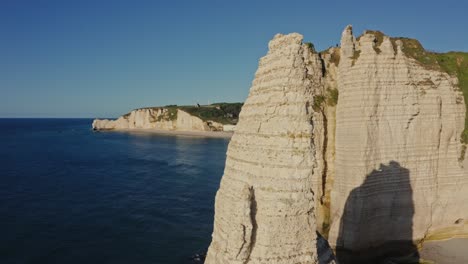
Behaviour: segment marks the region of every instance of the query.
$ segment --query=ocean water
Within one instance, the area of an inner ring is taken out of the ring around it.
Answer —
[[[191,263],[190,257],[194,254],[206,250],[211,239],[214,199],[223,172],[228,139],[200,138],[181,136],[148,135],[113,132],[92,132],[90,119],[0,119],[0,263],[59,263],[64,264],[105,263],[158,264]]]

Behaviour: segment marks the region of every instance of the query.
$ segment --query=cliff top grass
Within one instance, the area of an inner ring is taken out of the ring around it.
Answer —
[[[457,77],[459,82],[458,87],[462,92],[464,97],[466,109],[468,110],[468,53],[464,52],[453,52],[441,53],[426,51],[420,43],[420,42],[414,39],[402,38],[396,38],[403,42],[403,46],[402,51],[408,56],[413,58],[426,68],[434,70],[439,70],[447,73],[452,76]],[[461,136],[461,141],[464,143],[468,143],[468,115],[465,116],[465,128]]]
[[[177,108],[188,113],[193,116],[198,117],[204,121],[209,121],[209,120],[223,124],[229,124],[236,125],[238,120],[240,111],[244,103],[218,103],[205,106],[181,106]]]
[[[396,53],[397,47],[396,43],[398,40],[402,42],[402,50],[405,55],[414,59],[427,69],[445,72],[452,76],[457,77],[459,82],[458,86],[464,97],[466,110],[468,110],[468,52],[458,52],[454,51],[442,53],[427,51],[418,40],[409,38],[399,37],[391,37],[390,39]],[[376,37],[374,49],[380,54],[380,45],[382,44],[385,34],[379,31],[366,30],[364,34],[372,34]],[[462,143],[468,143],[468,115],[465,116],[465,128],[461,136]]]

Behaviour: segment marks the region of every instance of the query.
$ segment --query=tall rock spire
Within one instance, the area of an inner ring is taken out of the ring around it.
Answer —
[[[349,58],[353,57],[355,49],[355,38],[353,34],[352,26],[348,25],[344,30],[342,33],[341,40],[341,57],[344,58]]]
[[[270,42],[268,54],[260,60],[258,69],[249,95],[242,109],[236,131],[232,138],[228,148],[225,171],[216,197],[214,230],[212,240],[205,264],[242,263],[273,263],[284,264],[297,263],[310,264],[317,263],[316,228],[314,212],[314,195],[312,183],[313,168],[317,166],[314,154],[316,152],[312,137],[313,126],[312,122],[314,95],[321,90],[322,67],[318,54],[314,53],[312,48],[302,43],[303,37],[296,33],[286,35],[277,34]]]

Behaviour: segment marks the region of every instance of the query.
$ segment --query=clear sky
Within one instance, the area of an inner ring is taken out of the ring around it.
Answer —
[[[356,35],[367,29],[378,29],[389,35],[418,38],[426,48],[435,51],[468,50],[468,2],[463,0],[425,1],[400,0],[384,1],[338,1],[334,0],[280,1],[249,1],[159,0],[147,1],[91,0],[0,0],[0,117],[115,117],[137,107],[173,104],[185,104],[245,101],[260,57],[266,53],[268,41],[277,33],[299,32],[320,51],[337,43],[346,24],[352,24]]]

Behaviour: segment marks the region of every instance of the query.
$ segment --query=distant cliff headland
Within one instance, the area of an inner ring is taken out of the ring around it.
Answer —
[[[101,119],[95,119],[92,124],[93,130],[125,130],[140,129],[170,131],[233,131],[238,120],[240,111],[243,103],[217,103],[215,104],[207,105],[185,106],[169,105],[162,107],[149,107],[136,109],[126,114],[121,116],[115,120]]]
[[[354,263],[420,263],[419,249],[428,241],[468,236],[468,165],[466,149],[468,138],[466,115],[466,104],[468,100],[468,53],[459,52],[437,53],[425,50],[418,40],[390,37],[378,31],[367,31],[356,39],[349,25],[341,34],[341,45],[318,53],[311,43],[304,43],[301,34],[276,35],[270,42],[268,53],[261,59],[248,97],[244,105],[234,134],[229,144],[224,175],[216,195],[214,229],[205,264],[248,264],[273,263],[277,264]]]

